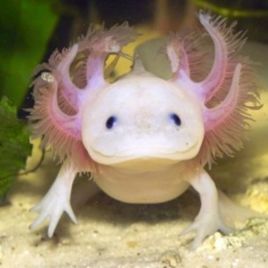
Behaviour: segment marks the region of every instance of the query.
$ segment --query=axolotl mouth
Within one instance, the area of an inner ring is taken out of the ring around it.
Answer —
[[[143,165],[144,167],[160,165],[159,166],[171,164],[175,163],[179,161],[187,160],[193,158],[197,153],[200,147],[200,143],[196,142],[196,143],[191,142],[191,139],[182,141],[179,148],[178,145],[178,140],[173,142],[169,139],[167,143],[168,138],[160,137],[155,137],[147,138],[139,137],[139,139],[135,139],[135,137],[132,141],[129,139],[125,140],[121,140],[120,148],[111,148],[114,146],[110,146],[110,150],[106,147],[102,147],[106,144],[94,144],[94,147],[90,147],[88,148],[90,156],[98,163],[108,165],[127,166],[131,165],[132,167],[137,166]]]

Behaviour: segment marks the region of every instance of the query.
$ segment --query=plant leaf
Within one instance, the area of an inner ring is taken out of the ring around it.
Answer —
[[[17,109],[11,105],[8,99],[5,97],[0,100],[0,116],[1,120],[0,127],[0,188],[0,203],[5,200],[6,195],[12,186],[19,170],[24,168],[27,157],[31,153],[32,147],[29,141],[29,132],[25,124],[17,119]]]

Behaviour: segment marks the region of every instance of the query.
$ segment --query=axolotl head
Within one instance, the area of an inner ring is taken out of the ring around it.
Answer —
[[[244,41],[242,34],[233,34],[234,25],[228,26],[223,19],[211,17],[207,14],[199,13],[200,24],[205,29],[214,45],[213,63],[200,80],[196,79],[196,74],[205,69],[208,53],[202,45],[197,45],[199,38],[189,36],[171,35],[166,44],[166,54],[171,70],[171,78],[166,80],[148,73],[140,65],[131,72],[112,83],[107,82],[104,75],[105,61],[109,55],[126,56],[120,49],[137,37],[134,30],[125,25],[114,27],[109,30],[90,30],[87,35],[68,49],[54,52],[48,61],[37,68],[37,73],[42,73],[34,81],[34,94],[35,104],[31,111],[30,120],[33,124],[33,134],[42,138],[42,146],[49,145],[62,161],[69,160],[81,171],[93,171],[100,165],[131,165],[143,163],[166,164],[193,159],[202,165],[211,164],[216,157],[232,156],[234,152],[242,147],[244,129],[250,119],[248,109],[258,107],[258,101],[255,92],[256,87],[252,78],[250,64],[236,53]]]
[[[132,74],[128,75],[102,90],[95,98],[91,105],[87,106],[83,111],[82,124],[82,139],[85,146],[91,157],[98,163],[109,165],[137,165],[141,164],[145,161],[157,164],[163,164],[190,159],[196,156],[200,149],[204,135],[204,128],[200,104],[196,99],[181,88],[173,83],[164,80],[144,72],[143,74]]]

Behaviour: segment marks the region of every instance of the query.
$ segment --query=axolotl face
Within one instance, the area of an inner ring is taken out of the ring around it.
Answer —
[[[181,87],[172,83],[151,75],[138,75],[132,74],[121,79],[101,91],[94,99],[94,101],[83,110],[82,125],[82,140],[88,152],[95,162],[106,165],[127,166],[139,166],[144,167],[144,161],[153,165],[163,165],[193,158],[197,155],[203,140],[204,130],[200,105],[195,98],[188,93]]]

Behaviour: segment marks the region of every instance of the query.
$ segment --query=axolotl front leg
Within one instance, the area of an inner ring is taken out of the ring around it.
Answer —
[[[53,184],[45,196],[38,205],[37,205],[32,209],[40,214],[30,227],[33,230],[37,229],[44,221],[48,219],[49,223],[48,233],[48,237],[52,237],[54,233],[56,227],[63,213],[66,212],[70,218],[74,223],[78,223],[70,204],[70,199],[73,182],[76,176],[77,171],[70,163],[66,161],[61,167],[57,177]]]
[[[200,210],[193,223],[184,230],[181,234],[185,234],[192,231],[196,231],[196,236],[192,245],[193,248],[197,248],[208,235],[212,234],[218,230],[222,231],[223,233],[227,233],[231,231],[231,229],[225,225],[220,211],[219,196],[216,186],[214,182],[207,172],[201,169],[196,175],[187,179],[187,180],[191,185],[198,193],[200,197],[201,202],[201,206]]]

